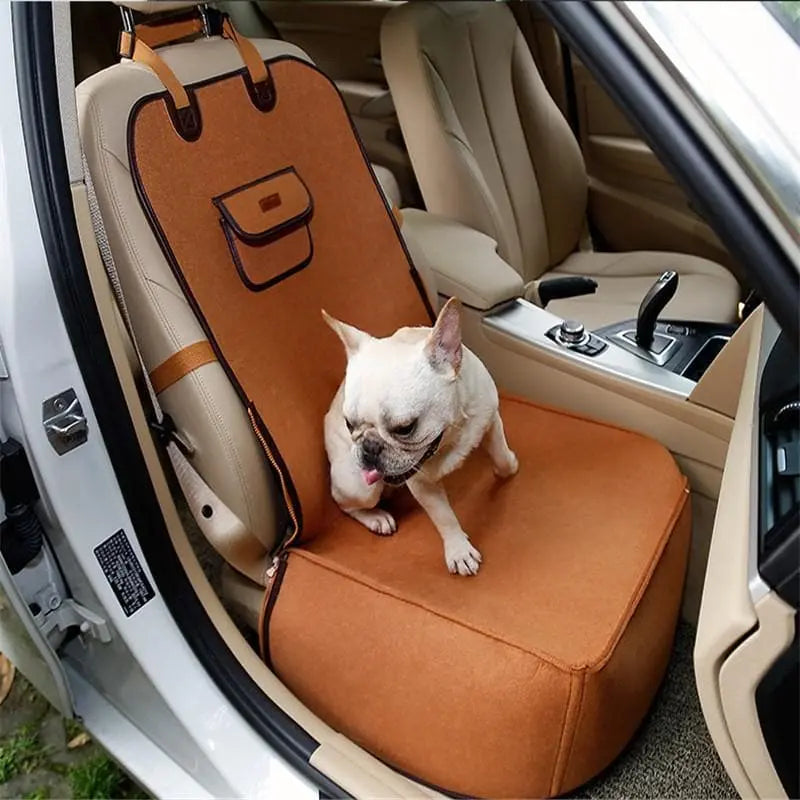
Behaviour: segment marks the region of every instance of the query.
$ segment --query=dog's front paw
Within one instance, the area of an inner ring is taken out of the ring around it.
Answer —
[[[453,574],[459,574],[465,576],[476,575],[480,567],[482,557],[479,551],[472,546],[465,533],[460,536],[448,539],[444,544],[445,559],[449,572]]]
[[[397,524],[393,516],[388,512],[378,508],[374,509],[361,509],[347,512],[374,533],[383,536],[388,536],[394,534],[397,529]]]
[[[509,450],[507,456],[501,464],[496,464],[494,467],[494,474],[499,478],[503,479],[508,478],[516,474],[519,468],[519,462],[516,455],[513,451]]]

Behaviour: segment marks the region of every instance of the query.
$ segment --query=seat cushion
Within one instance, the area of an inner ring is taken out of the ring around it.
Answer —
[[[637,251],[625,253],[578,252],[571,255],[556,268],[547,273],[543,278],[565,275],[584,275],[597,279],[598,287],[596,294],[549,303],[548,310],[565,318],[571,317],[583,321],[586,326],[593,329],[636,317],[640,303],[653,282],[664,270],[674,270],[680,274],[678,292],[662,313],[662,318],[727,323],[735,321],[740,293],[740,288],[734,276],[721,265],[701,257],[669,252]]]
[[[515,400],[503,400],[501,409],[508,438],[520,459],[520,473],[506,482],[497,481],[483,452],[476,452],[446,484],[455,512],[485,559],[474,579],[450,575],[444,564],[441,540],[427,517],[404,490],[393,498],[400,530],[390,538],[376,537],[342,513],[309,545],[291,551],[266,603],[264,642],[273,668],[302,701],[334,727],[392,765],[436,786],[475,797],[525,797],[566,793],[602,770],[625,746],[646,713],[668,661],[682,588],[690,528],[687,482],[662,446],[640,435]]]

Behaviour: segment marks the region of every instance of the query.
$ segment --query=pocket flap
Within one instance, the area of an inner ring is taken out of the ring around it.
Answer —
[[[221,195],[212,199],[224,220],[239,238],[246,242],[259,243],[279,236],[307,221],[311,214],[313,205],[309,191],[292,166]]]

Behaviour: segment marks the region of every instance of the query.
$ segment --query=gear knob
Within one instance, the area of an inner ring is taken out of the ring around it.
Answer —
[[[655,327],[658,318],[664,308],[674,295],[677,289],[679,277],[675,271],[670,270],[664,272],[651,287],[643,299],[638,311],[636,334],[637,345],[644,350],[649,350],[653,342]]]

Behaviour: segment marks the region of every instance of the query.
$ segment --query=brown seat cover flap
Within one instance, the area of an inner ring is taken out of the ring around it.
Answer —
[[[128,138],[131,169],[141,202],[170,263],[229,376],[251,412],[260,437],[271,450],[269,457],[280,469],[287,501],[305,535],[319,531],[327,514],[336,513],[329,492],[328,468],[323,443],[323,418],[345,370],[341,344],[322,322],[320,308],[376,335],[388,335],[401,325],[430,324],[430,313],[397,230],[335,85],[312,65],[288,56],[267,62],[277,99],[271,110],[259,111],[250,99],[242,71],[186,88],[194,97],[203,128],[195,141],[185,141],[177,132],[170,117],[166,92],[141,99],[131,112]]]

